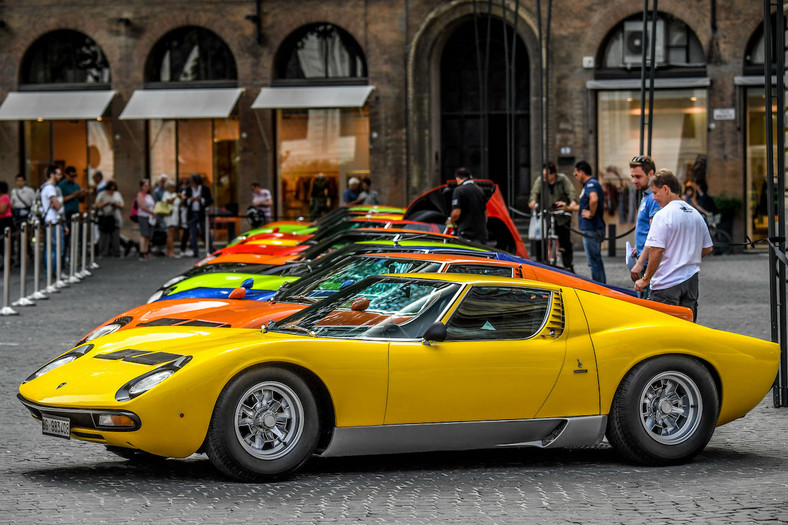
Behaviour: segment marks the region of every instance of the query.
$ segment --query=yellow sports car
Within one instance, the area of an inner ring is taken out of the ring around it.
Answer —
[[[41,423],[43,434],[100,443],[124,457],[151,455],[180,458],[204,451],[222,473],[241,480],[267,480],[293,472],[313,455],[332,456],[509,447],[565,447],[597,444],[604,435],[625,458],[640,464],[663,465],[688,461],[705,447],[717,426],[746,415],[767,393],[777,373],[779,352],[777,344],[699,326],[640,306],[580,290],[518,279],[454,274],[403,274],[368,277],[293,315],[259,330],[191,327],[147,327],[112,333],[67,351],[29,376],[19,387],[19,399]]]

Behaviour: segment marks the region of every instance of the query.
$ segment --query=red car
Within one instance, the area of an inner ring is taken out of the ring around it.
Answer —
[[[474,183],[483,190],[488,200],[486,206],[487,216],[488,242],[494,241],[497,249],[513,253],[521,257],[528,258],[528,252],[516,227],[508,212],[506,204],[503,199],[499,187],[493,181],[480,179],[473,179]],[[411,202],[402,219],[408,220],[444,224],[451,211],[451,203],[452,193],[457,184],[452,180],[441,186],[434,188]]]

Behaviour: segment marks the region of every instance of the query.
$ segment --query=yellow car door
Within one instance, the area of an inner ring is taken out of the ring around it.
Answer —
[[[471,286],[461,299],[458,306],[444,318],[447,331],[446,341],[427,344],[420,342],[391,342],[389,349],[389,388],[385,424],[398,424],[525,419],[534,417],[552,390],[564,362],[566,350],[563,310],[560,291],[534,287],[484,284]]]

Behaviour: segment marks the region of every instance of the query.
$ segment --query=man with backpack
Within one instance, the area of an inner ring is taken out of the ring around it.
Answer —
[[[49,224],[56,225],[61,210],[63,206],[56,184],[61,175],[60,167],[51,165],[46,168],[46,174],[47,180],[40,190],[40,207],[44,224]],[[49,267],[47,269],[50,275],[57,277],[55,272],[57,267],[56,262],[58,257],[56,240],[57,234],[53,227],[53,232],[51,241],[52,245],[52,256],[48,263]],[[60,224],[61,232],[61,238],[63,235],[63,226]]]

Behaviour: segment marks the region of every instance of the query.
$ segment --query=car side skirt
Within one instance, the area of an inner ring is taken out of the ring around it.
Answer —
[[[457,450],[515,447],[557,448],[595,445],[603,439],[607,422],[607,415],[596,415],[565,418],[552,418],[519,420],[410,424],[335,428],[330,444],[319,456],[328,457]]]

